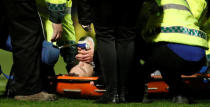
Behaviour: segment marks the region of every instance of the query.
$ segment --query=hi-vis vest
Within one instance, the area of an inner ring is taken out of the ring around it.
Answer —
[[[59,12],[63,13],[64,17],[62,19],[62,23],[63,31],[62,36],[59,41],[58,45],[66,43],[66,41],[76,41],[75,30],[73,24],[71,12],[72,2],[72,0],[36,0],[37,7],[39,12],[42,19],[43,24],[45,31],[45,36],[48,42],[49,41],[50,43],[53,32],[52,23],[49,18],[50,14],[49,11],[53,11],[51,13],[59,11]],[[63,15],[61,14],[56,14],[59,15]]]
[[[201,15],[203,11],[206,7],[206,3],[205,0],[161,0],[160,3],[163,8],[163,19],[161,25],[161,33],[160,33],[153,38],[153,42],[166,42],[183,44],[195,46],[199,46],[204,48],[208,48],[207,37],[206,33],[200,30],[198,24],[198,20]]]

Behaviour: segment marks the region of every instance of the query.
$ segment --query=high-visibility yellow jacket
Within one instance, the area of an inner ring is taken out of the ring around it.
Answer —
[[[200,30],[198,23],[198,21],[200,17],[207,5],[206,1],[204,0],[159,0],[158,2],[163,8],[162,22],[160,23],[160,27],[161,33],[158,34],[149,39],[152,40],[154,42],[166,42],[183,44],[202,47],[207,49],[208,48],[207,37],[206,33]]]
[[[49,42],[53,33],[52,22],[55,23],[62,23],[63,29],[62,37],[60,38],[59,43],[56,44],[59,45],[64,45],[70,41],[76,41],[75,30],[73,24],[71,12],[72,2],[72,0],[36,0],[37,6],[38,9],[41,16],[42,20],[46,35],[46,38]]]

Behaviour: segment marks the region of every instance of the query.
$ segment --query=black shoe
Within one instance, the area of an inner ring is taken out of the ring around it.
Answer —
[[[195,103],[192,98],[188,98],[184,96],[180,95],[176,95],[178,96],[174,96],[172,100],[172,102],[182,104],[190,104]]]
[[[118,89],[113,89],[109,90],[109,88],[99,99],[94,102],[97,103],[102,103],[103,104],[112,103],[116,104],[119,103],[119,96],[117,90]]]

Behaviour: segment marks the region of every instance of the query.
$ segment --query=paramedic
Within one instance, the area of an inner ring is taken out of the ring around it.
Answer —
[[[77,64],[78,64],[78,62],[75,57],[77,53],[76,41],[76,37],[72,19],[71,11],[72,7],[72,0],[37,0],[37,6],[38,10],[40,13],[43,24],[45,31],[46,37],[45,39],[49,42],[57,42],[53,44],[56,44],[60,49],[60,53],[63,58],[65,63],[66,63],[66,68],[67,72],[69,72],[71,68]],[[55,37],[60,37],[61,35],[61,38],[57,38]]]
[[[160,71],[164,81],[169,85],[169,91],[173,94],[173,103],[193,103],[192,94],[190,87],[185,83],[181,76],[182,75],[191,75],[197,72],[206,64],[205,49],[208,49],[207,38],[206,33],[200,30],[199,26],[199,22],[202,16],[204,16],[202,13],[205,11],[207,4],[205,0],[176,0],[172,1],[164,0],[159,0],[158,2],[163,8],[163,15],[160,17],[162,20],[161,24],[159,21],[160,27],[156,28],[161,32],[156,35],[144,35],[145,40],[150,43],[152,43],[151,55],[146,62],[153,66]]]

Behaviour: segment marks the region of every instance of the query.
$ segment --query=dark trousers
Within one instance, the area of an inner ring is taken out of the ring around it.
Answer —
[[[37,11],[36,6],[35,0],[1,0],[0,3],[0,15],[1,13],[0,20],[0,30],[1,34],[8,34],[8,32],[11,36],[12,45],[13,49],[13,59],[15,74],[14,72],[15,80],[15,84],[14,86],[16,90],[16,95],[28,95],[37,93],[41,91],[42,87],[40,75],[41,71],[41,46],[43,39],[43,35],[41,26],[41,22]],[[6,35],[0,35],[0,39],[4,39],[2,38]]]
[[[154,70],[154,68],[159,69],[163,78],[163,79],[169,86],[170,91],[172,94],[173,95],[181,95],[190,96],[192,95],[190,87],[185,83],[183,77],[182,79],[181,75],[191,75],[199,71],[203,65],[205,65],[206,60],[205,57],[203,58],[199,61],[187,61],[176,55],[173,51],[169,49],[165,43],[161,44],[156,44],[152,47],[151,56],[144,66],[144,67],[148,66],[146,67],[150,69],[142,69],[146,72],[151,73],[151,70]]]
[[[135,44],[136,32],[136,23],[139,9],[140,1],[130,1],[128,2],[124,0],[93,0],[94,2],[92,3],[93,9],[93,16],[95,16],[93,21],[96,33],[96,37],[97,47],[96,51],[98,52],[99,59],[104,77],[105,81],[106,88],[126,87],[128,83],[128,73],[130,73],[135,68],[137,58],[135,56],[136,52]]]
[[[106,88],[126,87],[128,83],[128,74],[134,67],[136,58],[135,55],[135,37],[136,37],[134,28],[124,27],[107,27],[95,26],[96,35],[97,49],[98,54],[101,68],[102,71],[104,76]]]

